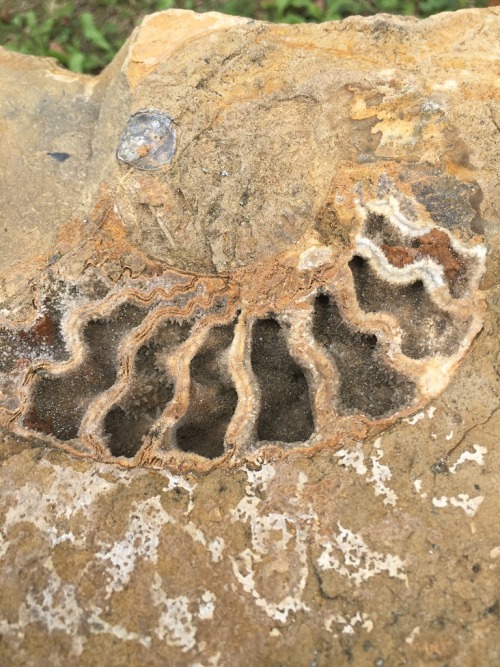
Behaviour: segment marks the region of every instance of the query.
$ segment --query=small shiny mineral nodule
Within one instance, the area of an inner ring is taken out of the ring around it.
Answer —
[[[154,110],[144,110],[136,113],[131,116],[122,133],[116,153],[118,159],[141,170],[153,171],[171,165],[174,156],[176,145],[176,134],[172,120],[167,114]]]

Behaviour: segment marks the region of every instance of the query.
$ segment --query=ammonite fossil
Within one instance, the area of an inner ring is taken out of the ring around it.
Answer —
[[[442,125],[422,140],[421,123],[409,158],[376,154],[371,135],[361,140],[355,123],[378,113],[366,90],[340,85],[333,60],[314,62],[326,72],[311,95],[307,61],[296,56],[280,90],[253,80],[243,87],[249,60],[267,51],[256,41],[248,52],[240,45],[233,58],[219,62],[208,83],[201,63],[198,84],[177,95],[183,79],[176,74],[194,66],[184,48],[129,79],[132,112],[118,128],[101,112],[95,143],[103,164],[101,185],[84,220],[69,221],[34,287],[34,309],[24,320],[5,312],[0,324],[0,424],[14,432],[101,461],[199,471],[263,461],[297,452],[308,453],[367,437],[421,408],[445,388],[482,326],[483,306],[478,286],[484,267],[485,249],[478,234],[459,235],[423,188],[423,181],[444,192],[451,177],[430,164],[428,141],[434,143]],[[329,174],[321,162],[307,162],[320,138],[335,157]],[[353,149],[342,147],[330,127],[353,136]],[[234,33],[243,45],[246,32],[256,29],[245,24]],[[229,48],[222,35],[213,33],[222,53]],[[111,89],[106,102],[117,114]],[[422,154],[422,165],[415,166],[417,148]],[[448,134],[437,137],[445,148]],[[446,113],[434,104],[433,115]]]
[[[326,244],[319,230],[308,232],[289,250],[243,268],[218,275],[201,275],[167,268],[148,277],[124,275],[114,283],[95,267],[80,279],[62,284],[49,271],[41,281],[37,313],[31,322],[3,325],[0,333],[3,398],[2,422],[21,435],[32,435],[73,452],[127,465],[148,465],[199,470],[274,457],[298,450],[308,453],[352,439],[362,438],[417,410],[442,391],[481,327],[481,304],[475,292],[482,270],[485,252],[482,246],[466,247],[431,221],[426,213],[398,189],[385,170],[369,188],[362,169],[354,168],[347,181],[358,186],[341,194],[338,186],[319,214],[318,230],[328,226],[333,239]]]

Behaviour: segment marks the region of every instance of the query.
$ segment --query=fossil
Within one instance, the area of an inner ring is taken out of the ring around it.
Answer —
[[[40,280],[36,314],[27,322],[2,321],[0,331],[0,422],[21,436],[36,438],[76,454],[128,466],[149,466],[198,471],[264,461],[298,451],[308,454],[352,440],[362,440],[421,408],[443,390],[482,327],[483,303],[477,287],[484,268],[485,248],[478,243],[466,244],[433,222],[424,208],[397,181],[397,167],[345,165],[341,181],[334,183],[313,227],[287,250],[228,271],[211,274],[188,272],[156,264],[134,275],[130,269],[111,281],[93,248],[95,260],[79,277],[64,278],[62,269],[45,271]],[[119,216],[109,201],[93,217],[110,225]]]

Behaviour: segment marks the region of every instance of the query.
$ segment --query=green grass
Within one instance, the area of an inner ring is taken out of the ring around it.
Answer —
[[[74,72],[97,73],[109,62],[131,32],[146,14],[174,7],[199,11],[219,11],[228,14],[246,16],[269,21],[289,23],[316,22],[341,19],[354,14],[369,15],[381,12],[425,17],[441,11],[451,11],[468,7],[485,7],[488,0],[425,0],[418,2],[411,0],[133,0],[84,0],[80,3],[61,0],[0,0],[0,44],[9,49],[28,54],[54,57]]]

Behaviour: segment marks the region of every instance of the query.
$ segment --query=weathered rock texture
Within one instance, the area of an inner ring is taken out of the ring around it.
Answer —
[[[173,11],[149,16],[103,75],[93,79],[68,73],[47,61],[1,52],[0,148],[4,159],[1,191],[0,316],[1,534],[0,662],[10,665],[107,664],[232,665],[478,665],[500,661],[499,607],[498,430],[498,97],[499,11],[469,10],[421,21],[383,16],[315,26],[276,26],[216,15]]]

